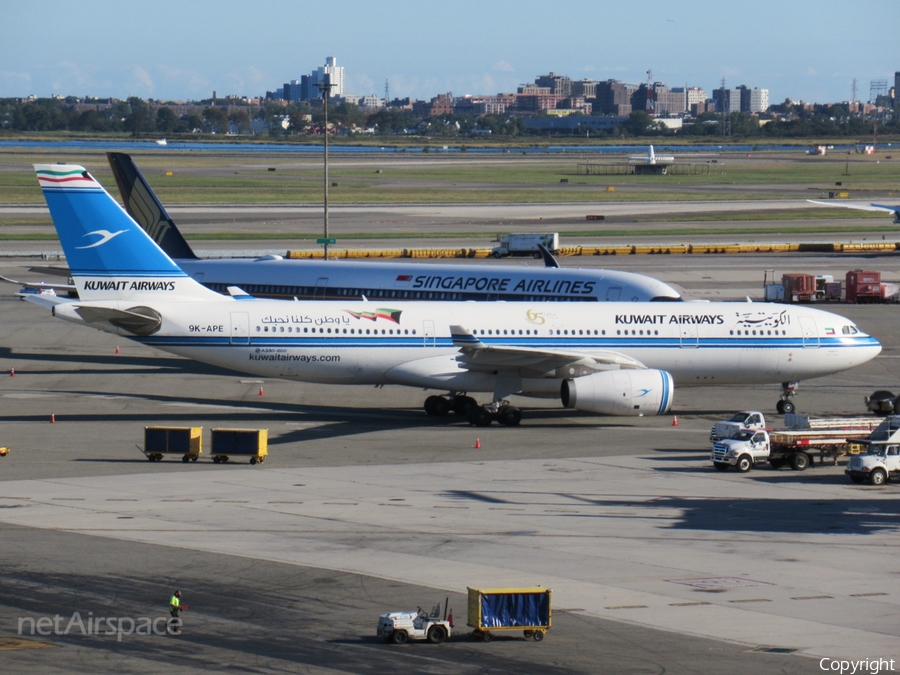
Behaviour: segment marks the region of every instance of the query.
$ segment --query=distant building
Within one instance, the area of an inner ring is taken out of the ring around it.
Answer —
[[[602,114],[626,117],[632,112],[631,96],[637,90],[637,86],[622,83],[615,80],[609,80],[595,83],[595,98],[593,102],[593,110]]]
[[[768,89],[753,88],[749,88],[744,85],[740,85],[737,89],[740,94],[740,112],[755,114],[766,111],[769,107],[768,94]]]
[[[369,109],[373,109],[382,108],[384,105],[384,101],[380,98],[374,94],[372,95],[364,96],[359,99],[358,105],[363,108]]]
[[[529,96],[546,96],[551,95],[551,88],[547,86],[540,86],[536,84],[527,84],[517,87],[517,94]]]
[[[721,113],[727,113],[740,112],[741,107],[741,92],[736,89],[720,88],[713,91],[713,99],[715,102],[715,111]]]
[[[587,99],[591,99],[596,98],[597,93],[597,83],[589,79],[571,83],[571,96],[576,97],[581,97]]]
[[[291,103],[296,103],[304,99],[301,95],[301,82],[297,80],[293,80],[284,84],[282,90],[282,99]]]
[[[566,76],[560,76],[552,72],[546,75],[542,75],[535,79],[535,85],[544,88],[548,88],[550,94],[557,95],[566,98],[571,97],[572,82],[570,78]]]

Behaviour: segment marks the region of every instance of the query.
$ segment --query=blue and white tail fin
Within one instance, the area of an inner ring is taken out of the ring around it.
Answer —
[[[81,300],[170,301],[224,300],[225,297],[206,288],[186,275],[83,167],[74,165],[35,165],[35,169]]]

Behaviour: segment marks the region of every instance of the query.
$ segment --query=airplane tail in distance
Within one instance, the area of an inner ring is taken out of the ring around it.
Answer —
[[[198,259],[132,159],[128,154],[108,151],[106,155],[114,176],[126,210],[129,214],[160,247],[168,255],[174,259]]]
[[[189,277],[177,266],[84,168],[76,165],[35,165],[35,169],[81,300],[105,300],[144,301],[164,299],[168,301],[220,300],[224,297],[204,287]]]

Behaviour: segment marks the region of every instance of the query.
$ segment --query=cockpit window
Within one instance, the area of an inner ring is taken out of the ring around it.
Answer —
[[[859,333],[858,329],[854,326],[850,325],[851,326],[843,326],[842,331],[843,335],[851,335]]]

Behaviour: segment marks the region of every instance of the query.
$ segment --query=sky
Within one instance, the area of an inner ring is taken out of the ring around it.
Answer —
[[[637,85],[651,77],[670,86],[699,86],[709,94],[722,83],[769,89],[770,104],[789,99],[823,103],[851,100],[854,78],[859,101],[868,101],[871,80],[887,80],[890,87],[900,66],[900,0],[755,0],[739,3],[726,0],[568,0],[564,2],[525,0],[340,0],[331,3],[300,0],[151,0],[90,0],[44,3],[31,0],[3,0],[0,15],[0,97],[65,95],[172,100],[196,100],[225,95],[257,96],[316,70],[331,55],[345,68],[345,93],[384,96],[387,80],[391,97],[427,99],[451,91],[455,96],[515,92],[517,87],[551,71],[574,79],[616,80]]]

